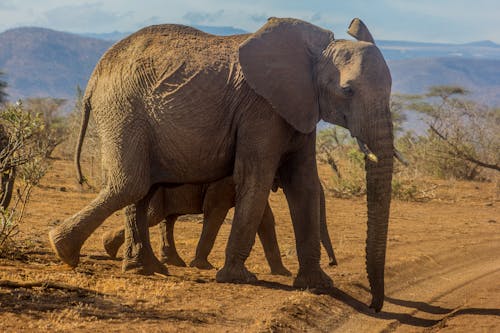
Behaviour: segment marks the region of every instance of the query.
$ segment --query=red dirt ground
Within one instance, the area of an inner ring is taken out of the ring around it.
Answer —
[[[51,227],[78,211],[97,194],[79,192],[74,184],[72,162],[56,159],[41,187],[35,189],[17,240],[23,245],[24,256],[17,259],[0,258],[0,332],[27,331],[117,332],[124,331],[168,332],[172,331],[193,332],[207,331],[274,332],[308,331],[317,332],[500,332],[500,216],[498,187],[491,183],[436,181],[435,199],[426,203],[393,201],[386,266],[386,302],[381,314],[372,313],[365,305],[369,300],[364,263],[364,251],[366,210],[364,199],[336,199],[327,193],[328,224],[339,263],[338,267],[328,267],[325,252],[322,259],[322,267],[334,279],[335,287],[329,294],[319,295],[291,288],[292,278],[270,275],[261,246],[257,240],[246,267],[257,274],[260,282],[255,285],[220,284],[215,282],[215,270],[206,271],[190,268],[169,267],[171,277],[144,277],[122,273],[120,261],[107,258],[101,244],[101,233],[123,224],[123,214],[118,212],[108,219],[84,245],[80,266],[73,270],[61,264],[50,250],[47,234]],[[276,217],[278,238],[285,265],[295,273],[298,268],[292,229],[287,206],[282,193],[271,194],[271,203]],[[176,225],[176,238],[180,254],[187,261],[193,257],[201,226],[199,216],[188,216]],[[224,223],[210,258],[215,267],[222,267],[230,223]],[[327,182],[330,176],[326,166],[321,169],[322,179]],[[155,247],[159,236],[156,229],[151,232]]]

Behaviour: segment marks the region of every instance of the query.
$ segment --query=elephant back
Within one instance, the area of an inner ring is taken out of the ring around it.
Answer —
[[[105,96],[97,97],[97,99],[108,100],[113,97],[114,91],[117,96],[135,96],[147,101],[148,96],[163,85],[168,80],[169,86],[174,87],[180,85],[182,81],[195,75],[201,71],[227,72],[229,64],[238,62],[238,46],[249,37],[247,35],[221,36],[212,35],[191,27],[180,25],[167,24],[146,27],[116,43],[103,55],[94,71],[87,87],[86,95],[90,97],[99,91],[105,92]]]

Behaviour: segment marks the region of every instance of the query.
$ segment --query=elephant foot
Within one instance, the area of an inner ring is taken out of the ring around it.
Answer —
[[[144,252],[146,251],[141,251],[140,253],[134,256],[127,256],[127,254],[123,260],[123,264],[122,269],[125,272],[142,275],[152,275],[156,273],[167,276],[169,273],[167,267],[160,262],[154,255],[151,250],[151,254]]]
[[[191,267],[195,267],[202,270],[208,270],[215,269],[215,268],[207,259],[203,258],[196,258],[190,262],[189,266]]]
[[[372,296],[372,301],[369,307],[375,311],[376,313],[380,312],[383,306],[384,301],[384,297],[383,296],[381,297]]]
[[[318,291],[328,290],[333,287],[333,280],[319,267],[313,270],[309,270],[299,269],[298,274],[293,283],[293,287],[301,289],[314,289]]]
[[[80,254],[80,250],[81,246],[77,246],[78,242],[75,241],[68,237],[67,233],[63,231],[60,227],[57,227],[52,229],[49,233],[49,241],[52,248],[56,255],[66,264],[72,267],[78,266]]]
[[[103,246],[107,254],[112,258],[116,258],[117,254],[117,253],[119,249],[123,243],[123,240],[116,236],[116,232],[114,231],[109,231],[105,233],[104,233],[102,238]]]
[[[243,264],[235,265],[230,265],[225,264],[223,268],[218,271],[216,275],[216,281],[222,283],[253,283],[257,282],[257,278],[254,274],[247,270]]]
[[[287,268],[282,265],[277,266],[271,267],[271,274],[274,275],[288,276],[292,276],[292,274]]]
[[[173,254],[169,254],[168,251],[163,248],[162,248],[160,252],[161,254],[160,258],[160,262],[164,264],[176,266],[181,267],[187,267],[186,263],[184,261],[177,253]]]

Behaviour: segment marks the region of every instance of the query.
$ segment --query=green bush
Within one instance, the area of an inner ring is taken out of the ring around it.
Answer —
[[[3,181],[5,173],[16,174],[18,182],[16,195],[13,201],[2,202],[0,209],[0,256],[12,252],[14,247],[13,237],[17,234],[19,225],[23,219],[26,206],[29,201],[32,188],[38,184],[49,167],[49,162],[47,158],[49,146],[44,139],[47,128],[42,114],[28,110],[19,102],[14,105],[6,105],[4,109],[0,110],[0,124],[4,136],[0,153],[0,170]],[[9,181],[12,186],[16,178],[12,177]],[[0,190],[5,191],[6,187],[2,186]],[[1,192],[3,199],[6,193]]]
[[[488,107],[465,99],[464,97],[468,92],[461,87],[447,86],[430,87],[426,94],[407,97],[406,108],[420,113],[428,126],[427,132],[423,135],[416,135],[412,133],[407,133],[398,140],[397,144],[414,163],[415,167],[425,174],[446,179],[485,180],[492,180],[497,177],[500,169],[500,109]]]

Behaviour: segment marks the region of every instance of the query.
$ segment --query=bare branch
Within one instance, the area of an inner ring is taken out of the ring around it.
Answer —
[[[448,146],[452,148],[452,151],[448,151],[455,157],[463,158],[468,161],[476,164],[482,167],[495,170],[500,172],[500,165],[496,164],[493,164],[481,161],[474,157],[469,154],[465,153],[463,149],[461,149],[455,144],[450,141],[447,137],[437,130],[434,126],[430,125],[429,127],[433,133],[434,133],[441,139],[446,142]]]

